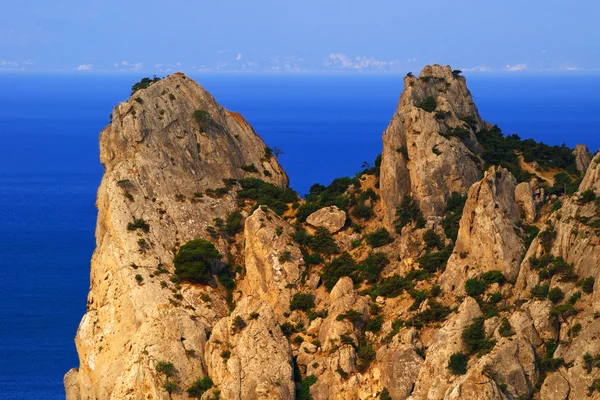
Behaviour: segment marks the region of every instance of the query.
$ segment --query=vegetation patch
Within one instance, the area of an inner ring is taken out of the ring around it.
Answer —
[[[195,239],[181,246],[174,259],[175,271],[176,276],[182,280],[194,283],[207,284],[211,277],[211,265],[219,261],[222,257],[212,243],[203,239]]]
[[[364,236],[367,243],[373,248],[377,248],[393,242],[393,239],[385,228],[382,228],[375,231]]]
[[[333,260],[324,267],[321,277],[326,288],[330,291],[335,285],[341,277],[346,276],[352,278],[355,274],[357,267],[356,263],[353,258],[349,253],[345,252]]]
[[[131,95],[132,95],[139,90],[148,88],[150,85],[161,80],[161,78],[159,78],[155,75],[154,74],[153,78],[145,77],[143,78],[138,82],[133,85],[131,89]]]
[[[258,205],[265,205],[267,206],[281,216],[288,208],[288,203],[291,203],[297,200],[297,196],[293,190],[289,188],[281,188],[273,184],[254,178],[247,178],[240,181],[239,182],[242,188],[238,193],[238,196],[243,199],[248,199],[255,200]]]
[[[310,293],[296,293],[292,298],[290,305],[290,310],[301,310],[307,312],[311,309],[315,307],[315,296]]]

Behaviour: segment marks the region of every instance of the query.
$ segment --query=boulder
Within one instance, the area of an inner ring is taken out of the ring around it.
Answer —
[[[344,227],[346,220],[346,215],[345,211],[339,209],[335,206],[331,206],[329,207],[325,207],[318,210],[309,215],[306,221],[309,224],[314,227],[323,227],[327,229],[332,233],[336,233]]]

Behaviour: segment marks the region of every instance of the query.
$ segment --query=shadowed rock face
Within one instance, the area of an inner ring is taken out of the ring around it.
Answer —
[[[592,155],[586,145],[578,144],[575,148],[573,152],[575,156],[576,160],[576,165],[577,169],[580,173],[585,174],[590,164],[592,159]]]
[[[466,84],[465,78],[453,73],[449,66],[434,65],[425,67],[418,77],[408,76],[404,78],[405,87],[400,99],[396,112],[383,136],[383,148],[381,168],[381,189],[386,221],[390,227],[394,221],[396,208],[405,195],[412,195],[419,201],[424,217],[439,216],[444,209],[445,201],[453,191],[465,193],[470,185],[482,178],[477,155],[481,150],[474,133],[484,127]],[[435,106],[426,110],[422,108],[428,100],[435,102]]]
[[[237,207],[234,191],[217,198],[210,197],[210,190],[225,186],[223,179],[231,178],[258,177],[279,186],[287,186],[288,180],[275,158],[265,153],[265,144],[242,117],[223,108],[198,84],[178,72],[136,93],[128,100],[114,108],[111,123],[100,134],[100,157],[105,170],[97,196],[98,218],[96,233],[97,247],[92,258],[91,281],[87,310],[78,329],[76,343],[80,359],[80,368],[69,373],[65,379],[69,399],[116,399],[161,398],[166,395],[161,378],[154,369],[158,361],[169,361],[176,365],[181,385],[187,387],[205,373],[200,362],[206,338],[205,333],[228,311],[223,296],[209,286],[201,287],[184,284],[177,307],[173,306],[168,277],[150,276],[159,266],[173,272],[173,248],[199,237],[211,239],[206,230],[216,218],[224,218]],[[149,229],[127,229],[134,218],[143,219]],[[223,253],[227,243],[221,241],[214,243]],[[211,297],[211,303],[201,301],[202,295]],[[162,279],[167,280],[167,288],[160,285]]]
[[[498,270],[510,281],[516,280],[524,250],[524,245],[516,225],[520,220],[520,210],[514,198],[516,180],[507,170],[501,167],[491,167],[485,174],[482,180],[473,185],[469,190],[467,201],[464,208],[457,240],[453,253],[448,262],[447,268],[438,281],[444,290],[460,295],[464,295],[464,284],[467,279],[476,277],[487,271]]]

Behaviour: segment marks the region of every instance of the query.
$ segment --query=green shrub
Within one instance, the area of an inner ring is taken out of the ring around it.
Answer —
[[[578,291],[574,293],[569,297],[568,302],[570,304],[575,305],[575,304],[581,297],[581,292]]]
[[[234,235],[240,231],[242,227],[241,225],[242,217],[241,213],[234,211],[229,214],[226,219],[224,230],[228,235]]]
[[[470,130],[463,127],[458,126],[453,128],[449,128],[444,132],[439,133],[446,138],[457,137],[460,139],[465,139],[469,137],[471,132],[470,131]]]
[[[430,248],[435,248],[440,249],[444,247],[443,241],[442,240],[438,234],[432,229],[429,229],[424,232],[423,237],[426,246]]]
[[[366,340],[363,334],[359,339],[358,347],[356,353],[358,357],[357,370],[362,373],[367,371],[371,363],[376,357],[376,353],[372,345],[366,341]]]
[[[482,276],[482,280],[488,285],[495,283],[502,285],[506,282],[506,279],[502,272],[498,270],[493,270],[485,272]]]
[[[345,319],[349,320],[356,327],[363,323],[364,315],[356,310],[351,309],[346,312],[347,313],[339,314],[336,318],[337,321],[341,321]]]
[[[584,293],[588,294],[593,293],[595,281],[593,277],[588,277],[579,281],[577,284],[578,288],[580,286]]]
[[[422,269],[430,273],[433,273],[439,270],[444,270],[446,266],[447,262],[452,252],[451,246],[437,252],[427,253],[417,259],[421,269]]]
[[[462,375],[466,374],[467,370],[468,358],[464,353],[459,352],[451,355],[448,364],[448,368],[451,374],[456,375]]]
[[[141,284],[143,282],[143,278],[141,274],[137,274],[136,273],[135,278],[138,284]]]
[[[138,229],[141,229],[146,232],[149,232],[150,228],[149,224],[142,218],[133,218],[133,222],[128,223],[127,229],[131,231]]]
[[[222,257],[212,243],[203,239],[195,239],[181,246],[174,259],[175,269],[175,273],[180,279],[194,283],[198,283],[205,284],[209,282],[211,275],[210,266],[222,258]]]
[[[543,248],[546,253],[550,252],[553,243],[557,235],[556,232],[552,226],[549,226],[543,231],[538,235],[540,241]]]
[[[510,323],[506,317],[502,317],[501,323],[498,332],[502,337],[509,337],[514,335],[515,333]]]
[[[153,83],[160,81],[162,79],[154,75],[153,78],[145,77],[143,78],[138,82],[133,85],[131,89],[131,95],[133,95],[136,91],[147,88]]]
[[[371,319],[366,323],[365,327],[365,331],[369,332],[378,333],[381,329],[382,325],[384,321],[382,315],[380,315],[376,317]]]
[[[379,252],[370,252],[366,259],[358,266],[360,273],[360,279],[366,280],[370,283],[373,283],[377,281],[382,271],[390,262],[389,258],[383,253]]]
[[[287,204],[296,201],[297,197],[294,191],[289,188],[282,188],[256,178],[247,178],[240,181],[239,182],[242,188],[238,193],[238,196],[243,199],[251,199],[256,201],[258,205],[265,205],[281,216],[288,208]]]
[[[322,208],[321,207],[318,203],[310,202],[308,202],[304,204],[300,206],[299,206],[296,212],[296,215],[298,222],[305,222],[308,217],[308,216]]]
[[[206,130],[209,126],[212,121],[212,119],[209,112],[205,110],[196,110],[192,113],[201,130]]]
[[[554,318],[559,317],[560,317],[564,320],[568,319],[567,318],[576,314],[576,311],[573,304],[567,303],[563,304],[561,304],[556,306],[551,309],[549,315]]]
[[[314,385],[317,381],[317,379],[314,375],[310,375],[301,380],[300,387],[297,391],[296,396],[296,400],[312,400],[312,397],[310,393],[310,387]]]
[[[557,287],[551,288],[548,293],[548,299],[552,301],[552,302],[556,304],[563,300],[565,296],[563,292],[560,288]]]
[[[571,173],[577,174],[575,159],[571,149],[565,146],[550,146],[531,139],[522,140],[518,135],[512,135],[504,136],[499,127],[495,126],[490,129],[485,129],[476,133],[478,141],[484,149],[482,157],[486,163],[486,167],[492,165],[500,165],[506,167],[520,182],[527,181],[531,178],[531,175],[520,169],[519,160],[516,151],[521,153],[525,162],[529,163],[535,161],[539,164],[541,168],[553,168],[564,169]]]
[[[364,202],[369,199],[373,201],[375,201],[379,199],[379,197],[376,193],[372,188],[369,188],[359,194],[358,201],[360,202]]]
[[[393,400],[389,393],[388,389],[387,388],[383,388],[379,395],[379,400]]]
[[[372,208],[363,203],[360,203],[354,207],[352,211],[352,215],[357,218],[363,219],[364,220],[368,220],[372,218],[375,214]]]
[[[308,293],[296,293],[292,298],[290,304],[290,310],[301,310],[307,312],[311,309],[315,307],[315,295]]]
[[[229,350],[223,350],[220,354],[223,359],[224,363],[225,362],[231,357],[231,351]]]
[[[415,105],[418,108],[420,108],[428,112],[434,112],[437,106],[436,103],[436,99],[432,96],[429,96],[420,102]]]
[[[495,344],[495,342],[487,339],[485,333],[484,324],[485,318],[479,317],[474,320],[471,324],[464,328],[461,337],[468,354],[475,354],[482,355],[491,351]]]
[[[330,255],[339,252],[339,248],[337,244],[328,229],[323,227],[318,227],[315,233],[308,242],[308,247],[314,252],[319,254],[323,254]]]
[[[282,333],[287,337],[289,338],[292,334],[297,332],[296,328],[293,324],[288,321],[285,321],[281,326]]]
[[[539,228],[534,225],[523,225],[522,228],[523,228],[523,232],[525,236],[524,242],[525,248],[529,248],[534,239],[536,238],[540,231]]]
[[[372,286],[373,287],[365,292],[370,295],[372,298],[376,298],[378,296],[393,298],[397,297],[402,294],[405,290],[409,290],[413,288],[414,284],[408,279],[396,274],[392,275],[392,276],[381,279],[380,282]]]
[[[240,168],[246,172],[253,173],[258,173],[258,170],[254,164],[249,164],[251,165],[244,165]]]
[[[436,322],[440,322],[444,321],[451,312],[450,308],[441,304],[433,299],[429,299],[428,304],[428,308],[425,310],[416,314],[409,323],[414,326],[418,326],[425,325]]]
[[[178,389],[178,383],[174,381],[170,381],[168,380],[164,383],[163,387],[169,394],[170,396],[170,394]]]
[[[191,387],[187,389],[188,397],[200,399],[204,393],[213,387],[213,383],[212,379],[207,375],[205,378],[199,379],[193,383]]]
[[[177,371],[173,364],[170,362],[161,361],[159,362],[158,362],[155,368],[157,373],[165,375],[166,378],[173,377],[177,372]]]
[[[350,254],[345,252],[333,260],[328,264],[325,265],[321,277],[326,288],[330,291],[342,276],[354,277],[357,267],[356,263]]]
[[[456,192],[452,192],[451,196],[448,198],[444,212],[444,217],[442,221],[442,227],[444,228],[444,232],[447,237],[455,241],[458,235],[459,226],[467,196]]]
[[[545,284],[543,285],[537,285],[531,289],[531,295],[536,298],[541,299],[546,299],[548,295],[549,289],[549,285]]]
[[[284,263],[292,260],[291,252],[286,250],[287,251],[284,251],[279,255],[278,260],[280,263]]]
[[[588,189],[581,193],[577,201],[577,203],[581,205],[589,203],[595,200],[596,200],[596,195],[595,193],[592,189]]]
[[[403,227],[407,225],[412,222],[414,222],[416,228],[422,228],[425,224],[425,220],[418,205],[416,201],[412,196],[407,195],[403,197],[401,202],[396,209],[396,219],[394,223],[396,232],[401,233]]]
[[[233,332],[237,333],[244,329],[247,325],[247,324],[243,318],[241,316],[237,315],[234,319],[232,324],[232,328]]]
[[[377,248],[393,242],[393,239],[385,228],[381,228],[373,232],[369,233],[364,236],[367,243],[373,248]]]

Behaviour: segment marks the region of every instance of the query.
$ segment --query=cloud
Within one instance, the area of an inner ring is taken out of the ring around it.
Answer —
[[[522,64],[510,65],[506,65],[505,70],[510,71],[518,71],[527,69],[527,64],[521,63]]]
[[[357,56],[354,60],[346,54],[338,53],[332,53],[325,60],[324,65],[329,68],[338,69],[370,70],[389,70],[398,69],[403,65],[399,60],[385,61],[376,59],[372,57]],[[417,59],[409,59],[408,62],[415,61]]]
[[[243,54],[239,53],[237,54],[235,59],[239,61],[240,60],[242,60],[242,55]]]
[[[88,71],[92,69],[93,69],[93,64],[82,64],[75,68],[79,71]]]
[[[139,71],[143,69],[143,63],[132,63],[128,61],[119,61],[121,62],[116,62],[112,65],[116,68],[127,71]]]
[[[330,67],[353,68],[354,64],[351,59],[347,55],[340,53],[331,53],[325,62],[325,66]]]
[[[181,68],[182,64],[178,62],[179,63],[171,64],[166,64],[158,63],[160,64],[155,64],[154,67],[156,69],[160,72],[171,72],[181,70]]]
[[[298,72],[302,71],[302,67],[305,60],[303,58],[296,56],[285,56],[277,55],[270,58],[271,70],[279,72],[281,71],[294,72]]]
[[[0,60],[0,67],[18,67],[19,65],[19,63],[17,62],[6,60]]]
[[[33,66],[34,64],[32,60],[19,61],[15,61],[3,59],[0,59],[0,69],[5,70],[23,70]]]
[[[480,65],[482,66],[477,66],[469,68],[462,68],[462,71],[467,72],[487,72],[492,70],[492,68],[490,66],[486,65]]]

